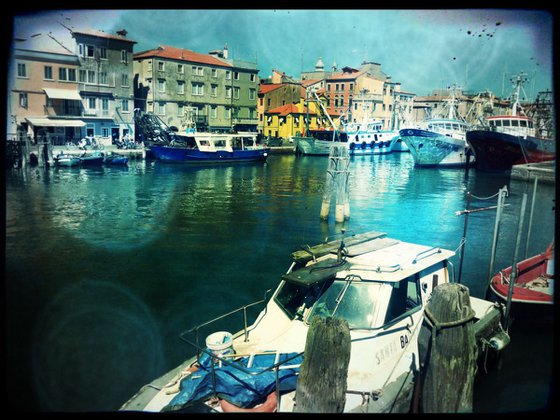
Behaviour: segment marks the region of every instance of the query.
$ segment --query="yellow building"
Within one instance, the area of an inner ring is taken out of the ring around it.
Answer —
[[[308,119],[308,126],[309,130],[331,130],[332,128],[328,118],[320,108],[319,104],[313,101],[309,101],[307,107],[305,99],[301,98],[298,102],[286,104],[266,111],[264,115],[263,128],[263,134],[267,136],[287,139],[298,134],[304,134],[306,129],[306,122]]]

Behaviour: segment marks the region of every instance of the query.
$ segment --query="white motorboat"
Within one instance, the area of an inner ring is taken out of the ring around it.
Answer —
[[[120,410],[209,412],[240,411],[294,411],[294,401],[297,390],[297,376],[303,359],[309,325],[314,317],[336,317],[347,321],[350,329],[351,346],[344,412],[377,412],[406,411],[410,407],[416,374],[420,368],[418,339],[424,317],[424,309],[433,290],[438,284],[453,281],[450,258],[455,254],[451,250],[405,242],[386,237],[385,233],[369,232],[321,244],[292,253],[293,263],[270,298],[256,303],[267,303],[252,325],[248,326],[246,315],[248,305],[184,332],[180,338],[192,345],[197,354],[170,372],[147,385],[122,406]],[[238,316],[244,314],[242,328],[235,334],[217,331],[207,337],[205,347],[198,342],[202,331],[229,316]],[[494,303],[470,296],[475,323],[484,318],[486,327],[489,316],[500,320],[501,312]]]

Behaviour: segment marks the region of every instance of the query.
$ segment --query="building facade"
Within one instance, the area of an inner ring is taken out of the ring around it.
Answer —
[[[99,136],[105,141],[111,141],[123,137],[127,134],[134,137],[134,102],[133,79],[133,47],[136,42],[126,38],[126,31],[122,30],[113,35],[101,31],[85,30],[71,30],[74,51],[79,59],[78,87],[83,103],[83,119],[86,124],[85,129],[85,136]]]
[[[137,109],[156,114],[168,125],[177,127],[181,131],[186,130],[194,121],[198,131],[227,132],[232,130],[241,131],[257,131],[257,113],[258,71],[256,64],[238,60],[229,60],[227,54],[227,47],[220,51],[213,51],[209,54],[202,54],[189,50],[166,46],[161,46],[134,55],[134,84]]]
[[[7,138],[28,136],[35,141],[39,134],[49,134],[53,142],[63,144],[80,138],[85,124],[82,119],[82,104],[78,89],[77,77],[79,69],[78,57],[49,34],[39,34],[25,40],[14,40],[9,61],[7,107]]]

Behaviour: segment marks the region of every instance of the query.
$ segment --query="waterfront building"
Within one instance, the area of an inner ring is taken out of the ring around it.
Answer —
[[[295,82],[276,70],[273,70],[272,77],[269,79],[275,83],[261,83],[259,87],[258,94],[257,110],[258,116],[258,132],[264,134],[265,122],[265,116],[269,110],[281,107],[288,104],[295,104],[300,102],[301,98],[305,97],[305,91],[300,83]]]
[[[134,54],[134,85],[137,109],[156,114],[168,125],[177,127],[181,131],[186,130],[192,119],[200,131],[227,132],[231,130],[240,131],[257,131],[257,109],[258,71],[256,63],[233,59],[229,59],[227,46],[222,50],[217,50],[204,54],[185,49],[161,45],[156,48]]]
[[[99,136],[104,144],[110,144],[113,140],[123,137],[127,134],[134,137],[134,114],[133,67],[132,63],[133,49],[136,42],[126,37],[127,33],[124,29],[112,34],[89,29],[85,30],[70,29],[73,41],[73,48],[79,59],[78,85],[83,104],[82,118],[86,124],[85,129],[85,136]]]
[[[265,124],[264,122],[263,134],[266,136],[288,139],[291,137],[305,133],[307,123],[310,130],[330,130],[330,124],[327,119],[320,110],[318,104],[313,101],[307,101],[301,97],[297,103],[289,103],[269,110],[265,112],[264,116]]]
[[[35,142],[40,134],[47,134],[54,143],[64,144],[65,141],[80,139],[85,123],[82,119],[81,97],[78,90],[78,78],[79,60],[76,54],[64,46],[50,34],[38,34],[26,39],[14,38],[9,61],[7,107],[7,138],[23,137],[28,136]]]

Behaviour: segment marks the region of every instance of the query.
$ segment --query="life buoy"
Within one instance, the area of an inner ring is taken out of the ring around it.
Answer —
[[[274,391],[268,395],[266,399],[262,404],[252,408],[242,408],[235,405],[225,400],[220,399],[220,405],[224,413],[225,412],[274,412],[276,409],[277,401],[276,392]]]

